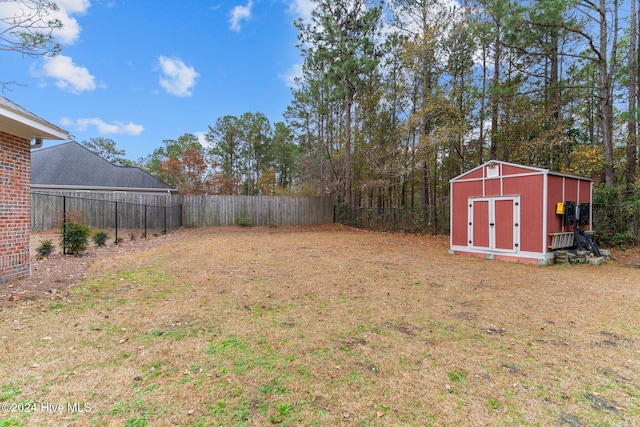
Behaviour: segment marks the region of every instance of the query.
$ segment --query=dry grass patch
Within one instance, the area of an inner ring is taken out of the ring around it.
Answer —
[[[36,412],[0,413],[0,426],[7,425],[332,425],[632,425],[640,416],[640,269],[613,262],[602,267],[586,266],[540,267],[447,255],[447,238],[369,233],[335,226],[316,228],[219,228],[194,231],[168,245],[91,261],[87,281],[66,294],[9,307],[0,312],[1,360],[0,401],[10,404],[37,404]],[[42,404],[64,405],[62,412],[42,412]],[[72,409],[88,403],[91,411],[68,410],[67,403]]]

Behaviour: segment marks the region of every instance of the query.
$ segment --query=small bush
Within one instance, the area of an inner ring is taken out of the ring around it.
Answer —
[[[88,245],[89,237],[91,231],[90,227],[86,226],[78,221],[74,220],[68,222],[63,226],[62,245],[69,253],[78,254],[86,249]]]
[[[611,239],[613,244],[617,246],[635,245],[635,240],[633,234],[629,231],[625,231],[623,232],[615,233],[612,239]]]
[[[244,217],[238,217],[236,221],[236,225],[243,227],[251,227],[254,225],[250,218]]]
[[[594,186],[593,197],[593,222],[592,226],[595,231],[598,240],[598,244],[603,245],[624,246],[637,244],[640,240],[640,185],[630,189],[620,186],[615,187],[603,185]]]
[[[129,238],[131,241],[135,241],[136,237],[134,233],[129,233]]]
[[[109,237],[107,233],[103,231],[98,231],[93,234],[92,239],[94,243],[98,246],[105,246],[107,241]]]
[[[125,240],[121,237],[119,237],[115,239],[115,243],[116,245],[121,243]]]
[[[46,257],[52,254],[55,248],[55,247],[52,240],[45,240],[41,242],[41,243],[36,249],[36,253],[41,257]]]

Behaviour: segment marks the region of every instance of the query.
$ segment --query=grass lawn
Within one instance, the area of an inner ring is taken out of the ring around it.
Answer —
[[[544,267],[448,255],[448,237],[406,236],[358,231],[339,227],[218,228],[180,231],[185,236],[168,244],[131,253],[104,256],[89,263],[87,280],[65,293],[5,307],[0,313],[0,427],[41,425],[188,426],[268,425],[459,426],[620,426],[640,424],[640,269],[614,261],[598,267],[588,265]]]

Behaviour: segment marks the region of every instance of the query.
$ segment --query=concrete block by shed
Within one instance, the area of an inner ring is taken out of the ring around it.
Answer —
[[[601,265],[605,263],[605,257],[601,256],[602,257],[592,257],[588,259],[589,264],[596,265]]]

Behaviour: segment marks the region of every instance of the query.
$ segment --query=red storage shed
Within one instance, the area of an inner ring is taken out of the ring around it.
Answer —
[[[494,160],[485,163],[457,177],[450,180],[450,253],[472,255],[489,258],[544,264],[554,258],[553,250],[573,246],[573,231],[576,223],[585,231],[591,231],[591,218],[592,180],[567,174]]]

